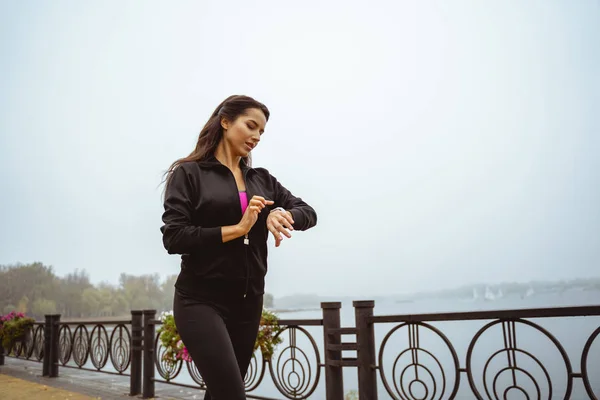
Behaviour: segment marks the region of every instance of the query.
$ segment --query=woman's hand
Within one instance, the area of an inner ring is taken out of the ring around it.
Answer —
[[[277,210],[273,210],[269,215],[267,219],[267,226],[268,230],[272,233],[275,239],[275,246],[278,248],[283,239],[282,234],[286,236],[287,238],[291,238],[291,233],[287,230],[294,231],[292,224],[294,223],[292,215],[289,211]]]
[[[274,201],[268,200],[261,196],[253,196],[249,203],[247,208],[242,218],[238,224],[238,226],[241,231],[242,235],[246,235],[249,232],[256,222],[258,218],[258,214],[268,205],[274,204]]]

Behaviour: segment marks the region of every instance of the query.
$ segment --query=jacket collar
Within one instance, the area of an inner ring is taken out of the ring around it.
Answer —
[[[212,168],[221,166],[225,167],[214,155],[210,155],[205,159],[201,161],[198,162],[201,167],[203,167]],[[243,158],[240,162],[240,166],[242,170],[243,171],[252,170],[252,168],[247,165],[244,161]]]

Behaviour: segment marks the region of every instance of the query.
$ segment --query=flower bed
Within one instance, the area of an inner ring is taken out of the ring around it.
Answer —
[[[28,333],[33,325],[35,321],[33,318],[27,317],[22,313],[13,312],[0,317],[0,339],[2,347],[9,349],[16,343],[25,341]]]

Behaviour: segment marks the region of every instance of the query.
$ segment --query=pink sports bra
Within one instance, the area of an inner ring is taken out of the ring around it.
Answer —
[[[247,194],[246,191],[239,191],[239,195],[242,211],[242,215],[246,211],[248,204]]]

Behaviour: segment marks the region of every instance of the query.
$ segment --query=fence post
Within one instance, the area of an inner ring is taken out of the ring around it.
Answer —
[[[324,358],[325,370],[326,392],[326,400],[343,400],[344,396],[343,373],[342,367],[338,365],[333,365],[332,361],[342,361],[342,350],[332,349],[330,345],[337,345],[341,344],[341,334],[334,330],[339,330],[341,323],[340,312],[341,306],[341,302],[322,302],[321,304],[323,319],[324,341]]]
[[[49,376],[50,371],[51,349],[51,333],[52,315],[45,315],[44,332],[44,344],[43,355],[42,376],[46,377]]]
[[[0,366],[4,365],[5,363],[5,359],[4,348],[0,341]]]
[[[130,353],[131,355],[130,396],[135,396],[141,394],[142,370],[142,339],[143,330],[142,311],[138,310],[131,310],[131,316],[132,320],[131,327],[132,332],[130,345],[131,349]]]
[[[354,301],[353,305],[355,309],[355,318],[356,322],[358,351],[357,350],[358,369],[359,400],[377,400],[377,383],[374,326],[370,319],[373,315],[373,311],[375,303],[374,301]]]
[[[155,385],[154,378],[155,374],[154,359],[155,325],[153,322],[156,316],[156,310],[143,310],[143,318],[144,330],[143,339],[143,367],[142,398],[155,398]]]
[[[51,339],[49,363],[49,377],[54,378],[59,377],[59,365],[60,343],[60,314],[50,315],[51,321]]]

